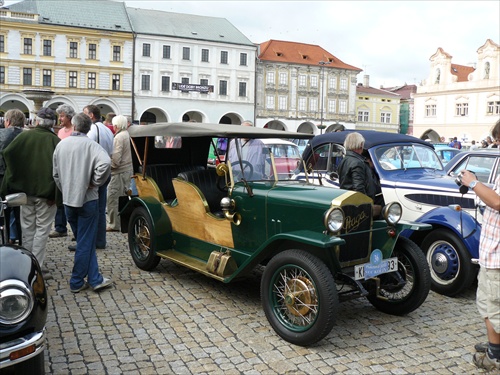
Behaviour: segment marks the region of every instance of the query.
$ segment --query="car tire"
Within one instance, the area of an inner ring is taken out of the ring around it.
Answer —
[[[393,315],[405,315],[417,309],[426,299],[430,290],[431,280],[429,266],[420,248],[412,241],[404,237],[399,237],[393,252],[393,257],[398,257],[398,271],[380,275],[378,276],[380,280],[380,298],[375,295],[369,295],[367,298],[372,305],[379,310],[385,313]],[[404,284],[400,283],[404,280]]]
[[[334,279],[328,267],[318,258],[304,251],[298,250],[287,250],[273,257],[264,270],[261,282],[261,297],[264,311],[269,322],[277,334],[290,343],[302,346],[307,346],[319,341],[329,334],[335,322],[339,301]]]
[[[477,276],[478,267],[472,264],[471,260],[471,256],[462,242],[457,236],[447,229],[436,229],[429,233],[422,242],[421,247],[426,256],[430,269],[432,281],[431,288],[437,293],[448,296],[456,296],[472,285],[473,282]]]
[[[153,223],[147,210],[142,207],[137,207],[132,213],[129,221],[128,234],[128,239],[130,251],[135,264],[142,270],[151,271],[157,266],[161,258],[155,254],[155,240]]]

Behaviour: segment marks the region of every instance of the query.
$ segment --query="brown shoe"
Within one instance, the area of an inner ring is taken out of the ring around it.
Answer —
[[[62,232],[53,231],[49,233],[49,238],[54,238],[65,237],[67,236],[67,232],[61,233]]]

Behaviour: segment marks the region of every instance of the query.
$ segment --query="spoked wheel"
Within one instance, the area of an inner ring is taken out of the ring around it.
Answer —
[[[477,275],[477,268],[471,263],[471,256],[460,239],[456,235],[445,229],[436,229],[427,235],[422,244],[422,250],[426,253],[426,257],[430,267],[432,283],[431,288],[436,292],[448,296],[454,296],[462,292],[472,284]]]
[[[273,257],[266,267],[261,280],[261,297],[266,317],[277,334],[287,341],[294,344],[304,346],[310,345],[324,338],[331,330],[334,324],[337,313],[338,303],[338,297],[333,276],[324,263],[315,256],[300,250],[288,250]]]
[[[394,315],[405,315],[417,309],[426,299],[430,289],[431,279],[428,265],[424,255],[418,246],[410,240],[401,236],[397,241],[396,246],[393,252],[393,256],[398,258],[398,271],[380,275],[380,296],[371,295],[367,297],[369,301],[374,307],[383,312]]]
[[[132,257],[136,265],[141,269],[149,271],[155,268],[158,264],[161,258],[155,254],[154,247],[153,224],[148,212],[142,207],[138,207],[133,211],[129,222],[128,235],[129,246]]]

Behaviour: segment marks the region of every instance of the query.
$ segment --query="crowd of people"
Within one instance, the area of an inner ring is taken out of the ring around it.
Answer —
[[[488,136],[484,139],[479,143],[478,143],[474,140],[471,141],[470,150],[476,150],[482,148],[499,148],[500,146],[500,142],[496,140],[495,140],[490,136]],[[448,144],[449,147],[457,148],[458,149],[462,149],[463,145],[462,144],[458,139],[457,137],[452,137],[454,138],[450,138],[450,142]]]
[[[55,110],[44,106],[37,112],[33,122],[35,126],[26,130],[26,117],[19,109],[13,109],[6,112],[4,118],[5,128],[0,130],[0,196],[23,191],[27,196],[27,203],[19,208],[7,210],[4,225],[8,226],[8,238],[3,240],[19,244],[33,253],[39,263],[45,278],[50,280],[51,276],[44,266],[47,241],[51,238],[67,236],[69,223],[76,245],[69,245],[69,250],[75,251],[74,265],[69,283],[71,292],[77,293],[90,287],[95,291],[109,287],[114,282],[100,273],[95,249],[106,249],[106,233],[120,230],[118,215],[118,198],[127,191],[133,173],[130,137],[127,130],[131,123],[130,119],[122,115],[107,114],[112,128],[102,123],[100,109],[94,105],[87,105],[80,114],[69,105],[63,104]],[[54,130],[58,125],[59,131]]]

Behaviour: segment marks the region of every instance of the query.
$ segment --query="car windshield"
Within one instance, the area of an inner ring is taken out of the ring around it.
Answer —
[[[281,142],[273,143],[268,140],[254,139],[234,139],[230,142],[227,155],[231,166],[234,179],[238,181],[243,179],[247,181],[266,180],[273,180],[276,178],[280,180],[285,180],[290,179],[300,160],[300,154],[297,146],[290,142]]]
[[[412,144],[408,145],[382,146],[375,149],[375,155],[381,168],[385,170],[401,170],[423,168],[438,170],[444,170],[441,162],[433,149],[423,146]]]

